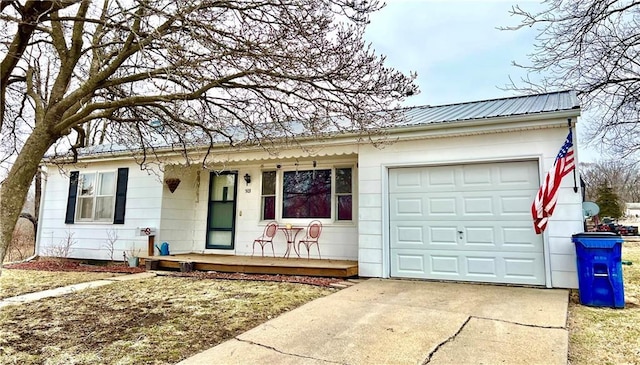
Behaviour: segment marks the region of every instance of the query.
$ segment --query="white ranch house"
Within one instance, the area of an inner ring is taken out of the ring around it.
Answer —
[[[177,156],[174,163],[167,163],[159,176],[141,170],[127,152],[94,153],[81,156],[76,164],[65,166],[65,172],[48,164],[37,244],[38,254],[44,254],[72,233],[75,243],[69,256],[84,259],[110,259],[106,244],[108,231],[117,232],[116,260],[132,245],[145,252],[147,238],[139,235],[139,227],[156,227],[156,243],[169,242],[171,254],[188,253],[251,255],[253,241],[270,221],[304,227],[314,218],[324,223],[320,244],[322,259],[356,260],[360,276],[470,281],[577,288],[575,249],[570,236],[583,230],[581,191],[575,193],[573,176],[563,179],[555,212],[544,235],[534,234],[530,206],[543,178],[568,134],[568,118],[575,125],[581,110],[573,91],[543,94],[447,105],[407,108],[406,121],[388,130],[391,143],[379,148],[344,134],[323,142],[306,141],[303,148],[283,150],[275,157],[256,147],[237,151],[221,145],[214,148],[214,162],[203,169],[200,163],[185,167]],[[275,240],[276,255],[282,256],[287,246],[279,233]],[[173,193],[166,184],[168,178],[181,180]]]

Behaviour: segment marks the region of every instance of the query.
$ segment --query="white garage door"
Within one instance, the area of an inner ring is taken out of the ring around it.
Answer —
[[[389,169],[391,276],[400,277],[540,285],[545,283],[542,238],[534,233],[530,211],[531,203],[540,184],[537,161],[490,163],[446,166]]]

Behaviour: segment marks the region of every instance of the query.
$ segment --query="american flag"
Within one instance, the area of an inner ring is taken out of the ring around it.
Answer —
[[[572,131],[570,130],[564,143],[556,157],[553,167],[547,172],[544,181],[535,198],[531,207],[533,220],[536,234],[541,234],[546,228],[548,222],[548,218],[552,215],[556,205],[558,193],[558,189],[560,185],[562,178],[574,170],[575,166]]]

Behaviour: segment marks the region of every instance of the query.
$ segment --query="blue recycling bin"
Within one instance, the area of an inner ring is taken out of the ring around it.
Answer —
[[[621,260],[621,249],[623,241],[620,236],[610,232],[587,232],[573,235],[572,240],[576,248],[580,303],[587,306],[604,307],[624,308],[624,293],[623,276]]]

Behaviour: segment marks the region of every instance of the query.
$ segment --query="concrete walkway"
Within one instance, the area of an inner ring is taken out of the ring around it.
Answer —
[[[111,284],[120,281],[137,280],[144,279],[156,276],[156,273],[143,272],[142,273],[132,274],[107,278],[99,280],[71,285],[52,289],[6,298],[0,301],[0,308],[11,305],[21,304],[35,301],[46,298],[57,297],[73,293],[82,290]]]
[[[568,297],[568,290],[557,290],[468,284],[371,279],[331,295],[315,300],[265,323],[213,348],[182,361],[181,365],[214,364],[435,364],[567,364],[568,332],[566,328]]]

